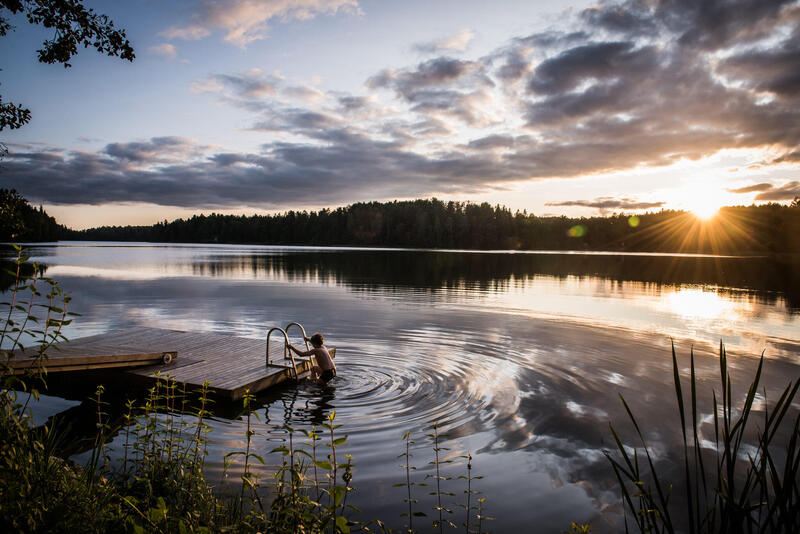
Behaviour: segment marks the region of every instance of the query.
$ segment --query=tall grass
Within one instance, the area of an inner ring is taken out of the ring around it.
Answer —
[[[673,379],[681,427],[683,479],[679,487],[683,498],[674,499],[673,488],[658,472],[650,447],[645,439],[640,425],[625,400],[621,398],[639,441],[638,445],[626,446],[612,425],[610,429],[616,444],[616,454],[605,453],[621,486],[626,515],[626,530],[634,526],[639,532],[671,533],[677,532],[702,533],[752,533],[756,532],[795,533],[800,526],[800,413],[791,421],[788,413],[800,387],[800,379],[790,380],[776,400],[768,404],[766,390],[762,392],[764,409],[763,418],[756,417],[756,405],[764,361],[763,353],[742,404],[736,405],[725,347],[721,342],[719,350],[719,387],[712,392],[713,443],[703,440],[701,427],[705,418],[698,408],[696,369],[693,350],[690,356],[690,371],[687,394],[684,388],[674,347],[672,351]],[[779,429],[790,434],[779,436]]]

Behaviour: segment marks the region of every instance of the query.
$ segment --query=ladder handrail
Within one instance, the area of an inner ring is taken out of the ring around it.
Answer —
[[[268,332],[266,338],[266,367],[273,366],[289,368],[293,370],[294,378],[298,379],[297,365],[292,351],[288,349],[289,341],[287,333],[279,327],[273,327]],[[290,358],[292,362],[292,366],[291,367],[284,365],[270,363],[269,345],[271,336],[274,331],[277,331],[283,334],[284,338],[284,360]]]
[[[286,326],[285,330],[288,339],[289,330],[293,325],[299,328],[303,337],[304,343],[305,341],[306,350],[309,350],[309,346],[308,344],[306,332],[303,326],[297,322],[291,322]]]

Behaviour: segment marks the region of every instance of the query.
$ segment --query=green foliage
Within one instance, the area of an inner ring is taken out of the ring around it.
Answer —
[[[406,517],[408,522],[405,531],[409,534],[417,532],[414,528],[413,523],[414,517],[426,517],[427,513],[420,511],[413,512],[414,505],[419,503],[418,499],[412,498],[412,488],[415,486],[428,486],[424,483],[411,482],[411,473],[417,469],[415,466],[411,465],[411,459],[410,448],[415,442],[411,440],[411,433],[409,431],[404,434],[402,439],[405,443],[405,452],[397,457],[403,458],[405,463],[401,465],[405,472],[406,478],[405,482],[393,485],[396,487],[405,487],[407,491],[407,497],[403,500],[408,506],[408,512],[401,514],[401,517]]]
[[[435,519],[432,523],[433,528],[438,529],[441,534],[445,525],[455,528],[456,526],[454,522],[448,519],[444,519],[444,513],[451,515],[453,511],[443,505],[442,498],[444,496],[454,497],[455,493],[443,491],[441,485],[442,481],[446,481],[452,478],[442,475],[440,469],[443,464],[451,463],[453,460],[442,460],[440,457],[440,452],[445,451],[449,451],[449,448],[441,446],[439,442],[440,438],[445,437],[439,434],[438,427],[438,423],[434,423],[432,433],[425,435],[433,440],[434,460],[428,463],[434,468],[434,474],[427,475],[426,478],[433,478],[436,489],[429,494],[436,497],[436,505],[432,509],[438,513],[438,519]]]
[[[464,521],[460,524],[466,534],[483,534],[484,521],[490,521],[494,519],[483,514],[486,497],[478,498],[480,492],[475,489],[475,481],[484,478],[473,473],[473,456],[469,453],[457,457],[466,460],[466,474],[457,476],[457,480],[463,480],[466,486],[462,492],[464,500],[457,500],[458,494],[444,489],[444,483],[451,484],[452,477],[443,474],[442,469],[448,464],[456,464],[455,460],[440,457],[450,448],[442,446],[441,440],[447,437],[439,433],[439,425],[437,421],[432,427],[432,432],[424,435],[431,440],[434,455],[433,460],[427,464],[433,472],[425,475],[425,480],[434,479],[429,495],[435,499],[432,508],[436,516],[432,523],[432,528],[444,533],[445,527],[458,528],[455,522],[449,518],[455,515],[451,505],[464,510]],[[414,518],[428,517],[425,512],[413,510],[420,501],[412,496],[412,489],[416,487],[427,487],[427,483],[412,482],[412,474],[417,468],[411,464],[410,446],[415,443],[411,438],[411,432],[407,431],[402,438],[405,445],[405,451],[397,457],[405,461],[401,465],[405,473],[405,481],[393,486],[405,488],[407,497],[402,500],[408,505],[408,511],[400,515],[408,521],[403,531],[409,534],[419,532],[414,527]],[[444,501],[448,499],[457,499],[448,503]]]
[[[701,440],[703,420],[697,403],[697,383],[693,351],[690,360],[689,401],[685,397],[674,347],[672,352],[674,381],[683,440],[683,459],[684,477],[681,493],[686,499],[674,499],[671,485],[660,476],[640,426],[623,398],[623,403],[639,439],[638,446],[625,446],[612,425],[611,432],[617,446],[617,454],[606,453],[620,484],[627,515],[640,532],[740,533],[751,532],[795,533],[800,522],[800,413],[792,421],[787,415],[800,387],[800,380],[790,381],[776,401],[769,406],[764,392],[764,418],[760,423],[753,417],[764,359],[762,355],[752,382],[740,407],[735,406],[725,347],[720,343],[720,396],[714,390],[712,415],[714,432],[713,447],[709,447]],[[779,430],[788,431],[789,435],[779,437]],[[752,440],[752,426],[756,426],[754,444]]]
[[[624,214],[587,218],[541,217],[486,203],[444,202],[434,198],[424,200],[359,203],[333,210],[289,212],[269,216],[199,215],[170,222],[164,221],[151,226],[103,227],[69,233],[69,239],[96,240],[223,243],[254,243],[280,245],[309,245],[434,248],[445,249],[596,250],[734,254],[800,252],[800,236],[791,230],[800,226],[800,211],[776,204],[757,206],[723,208],[715,219],[704,223],[690,213],[668,210],[638,215],[633,225],[631,218]]]
[[[580,524],[573,521],[570,526],[570,530],[564,531],[565,534],[587,534],[590,532],[590,528],[588,524]]]
[[[30,400],[39,396],[39,387],[45,386],[47,351],[53,343],[64,339],[62,328],[71,322],[68,306],[69,298],[54,281],[41,276],[41,270],[36,266],[28,270],[23,268],[28,259],[23,249],[14,245],[17,255],[10,274],[13,278],[12,286],[3,305],[8,308],[2,315],[2,327],[0,334],[0,452],[0,532],[30,531],[51,532],[97,532],[96,526],[114,515],[113,490],[103,481],[86,484],[81,472],[54,454],[60,443],[60,436],[50,427],[35,427],[27,410]],[[23,352],[32,362],[22,375],[15,375],[8,362]]]
[[[28,23],[52,30],[52,38],[44,41],[41,49],[37,50],[39,62],[51,64],[60,63],[66,68],[71,66],[69,61],[78,51],[78,46],[93,47],[99,53],[131,61],[135,58],[134,51],[123,30],[117,29],[108,16],[99,14],[84,6],[82,0],[0,0],[0,36],[4,36],[14,29],[9,20],[9,15],[23,15]],[[0,131],[7,127],[11,129],[19,128],[31,119],[30,111],[17,104],[4,103],[0,99]]]

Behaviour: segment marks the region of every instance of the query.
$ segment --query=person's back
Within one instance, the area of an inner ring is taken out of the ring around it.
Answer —
[[[320,380],[326,383],[336,376],[336,367],[328,350],[324,345],[324,340],[322,334],[316,333],[309,338],[304,339],[311,342],[313,348],[306,351],[300,351],[291,345],[289,345],[289,349],[301,356],[314,356],[318,364],[311,367],[312,378],[316,380]]]
[[[314,346],[314,355],[322,371],[331,370],[335,372],[336,368],[335,364],[328,350],[323,344],[318,347]]]

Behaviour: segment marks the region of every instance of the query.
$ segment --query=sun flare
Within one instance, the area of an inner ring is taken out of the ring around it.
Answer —
[[[700,186],[694,186],[688,190],[681,190],[681,199],[679,203],[683,209],[690,212],[700,220],[707,221],[715,217],[721,208],[726,202],[727,196],[724,191],[720,188],[709,185],[702,185]]]
[[[703,204],[698,203],[698,205],[690,206],[688,210],[701,220],[709,220],[713,218],[718,213],[721,206],[717,204],[713,203],[709,203]]]

